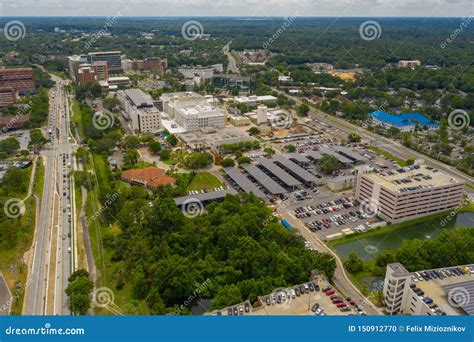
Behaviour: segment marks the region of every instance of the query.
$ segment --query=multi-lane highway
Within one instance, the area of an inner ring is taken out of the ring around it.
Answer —
[[[40,212],[36,227],[35,235],[32,247],[33,258],[29,273],[29,285],[25,295],[24,314],[33,315],[66,315],[70,313],[68,299],[65,290],[68,284],[68,278],[75,269],[75,250],[74,246],[75,232],[73,185],[69,174],[74,168],[73,156],[72,154],[74,146],[70,143],[68,131],[69,120],[66,96],[63,82],[56,78],[57,83],[50,93],[50,112],[49,121],[46,133],[51,141],[42,153],[45,164],[45,173],[44,186]]]

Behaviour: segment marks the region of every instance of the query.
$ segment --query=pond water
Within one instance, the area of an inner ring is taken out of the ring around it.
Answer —
[[[369,260],[375,258],[383,249],[395,249],[399,247],[404,240],[413,239],[433,239],[440,235],[442,229],[452,229],[463,226],[471,228],[474,228],[474,213],[459,213],[452,220],[447,222],[444,227],[440,225],[442,219],[438,219],[391,232],[381,235],[366,238],[338,245],[333,249],[343,258],[347,258],[350,253],[355,251],[362,259]]]

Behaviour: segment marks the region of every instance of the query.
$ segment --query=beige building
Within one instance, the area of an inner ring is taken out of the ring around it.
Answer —
[[[463,193],[464,182],[431,167],[424,165],[416,165],[400,169],[375,173],[359,173],[356,184],[356,199],[362,203],[370,204],[371,208],[377,209],[378,216],[391,223],[397,223],[453,209],[460,205]]]
[[[439,269],[410,272],[400,263],[392,263],[387,265],[383,289],[383,293],[385,309],[389,315],[415,315],[420,316],[459,315],[472,315],[474,300],[470,298],[470,294],[474,288],[474,269],[473,265],[456,266]]]
[[[421,66],[421,61],[417,60],[400,60],[398,64],[400,66],[398,67],[407,68],[413,68],[419,66]]]
[[[119,91],[117,95],[125,111],[131,119],[132,127],[135,132],[147,132],[154,133],[161,129],[161,112],[154,106],[152,97],[148,94],[139,89],[128,89],[123,91]]]

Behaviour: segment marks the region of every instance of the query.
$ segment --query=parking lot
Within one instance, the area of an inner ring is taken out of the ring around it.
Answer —
[[[288,213],[300,221],[313,232],[317,234],[319,238],[324,239],[328,236],[339,233],[347,233],[352,234],[355,228],[368,222],[369,218],[364,214],[359,212],[359,207],[353,198],[351,192],[333,193],[322,187],[318,187],[317,193],[313,193],[310,199],[299,200],[292,200],[289,205],[285,208]]]
[[[236,316],[242,316],[295,315],[362,315],[366,313],[362,310],[358,310],[356,303],[349,298],[338,295],[337,291],[330,286],[327,281],[322,278],[318,278],[317,280],[288,288],[275,289],[271,294],[260,297],[258,302],[253,308],[248,301],[240,304],[212,312],[211,315]]]

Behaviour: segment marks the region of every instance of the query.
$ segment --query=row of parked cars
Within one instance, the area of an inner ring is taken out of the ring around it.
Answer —
[[[235,316],[244,315],[244,313],[249,313],[250,311],[250,303],[246,302],[243,304],[238,305],[231,307],[230,306],[227,310],[227,315],[230,316]],[[216,315],[221,316],[222,314],[222,312],[217,310]]]
[[[458,267],[449,267],[441,269],[424,271],[420,272],[416,272],[412,274],[412,279],[414,282],[423,281],[427,281],[433,279],[443,279],[449,277],[458,276],[468,274],[474,274],[474,266],[462,266]]]
[[[325,219],[317,220],[305,224],[309,229],[313,231],[322,230],[323,227],[327,229],[331,227],[333,224],[337,226],[341,226],[346,225],[347,221],[356,222],[360,219],[362,219],[362,216],[358,216],[358,212],[350,212],[347,214],[337,214],[329,217]]]
[[[226,190],[225,189],[222,185],[221,187],[217,187],[212,190],[205,190],[207,189],[199,190],[193,190],[188,192],[188,195],[194,195],[203,194],[209,192],[213,192]]]
[[[417,287],[416,288],[416,284],[412,283],[411,285],[410,283],[410,287],[415,294],[420,297],[421,297],[423,302],[435,313],[439,315],[446,315],[446,312],[445,312],[439,308],[439,306],[435,303],[434,302],[432,298],[426,296],[425,298],[424,294],[425,295],[424,291]]]
[[[304,284],[287,289],[277,291],[271,294],[265,298],[266,305],[275,305],[280,304],[289,299],[293,299],[300,296],[310,292],[319,291],[320,289],[319,285],[318,285],[313,282],[309,282]]]
[[[328,202],[321,203],[315,206],[310,205],[306,206],[299,207],[294,210],[295,215],[299,218],[311,217],[311,215],[323,215],[329,213],[338,211],[343,209],[347,209],[352,207],[355,205],[347,198],[343,198]]]
[[[364,311],[360,308],[359,307],[356,302],[349,297],[343,298],[336,293],[334,289],[330,286],[325,286],[327,287],[322,288],[322,290],[329,298],[336,307],[340,309],[341,312],[349,312],[353,309],[357,310],[358,315],[366,315],[365,311]]]

